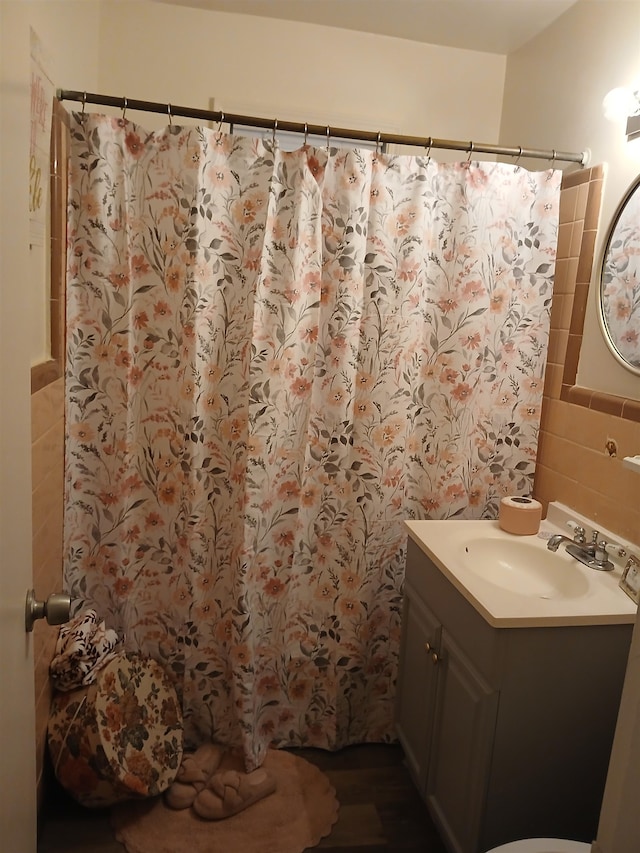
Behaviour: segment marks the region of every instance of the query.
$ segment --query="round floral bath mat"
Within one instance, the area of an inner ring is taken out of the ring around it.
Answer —
[[[338,817],[339,806],[334,789],[327,777],[318,768],[301,758],[283,750],[269,750],[263,766],[276,780],[276,791],[231,817],[216,821],[202,820],[190,809],[174,811],[165,805],[162,797],[141,801],[129,801],[112,808],[111,819],[117,838],[129,853],[210,853],[215,850],[238,853],[299,853],[318,844],[331,830]],[[226,755],[220,769],[243,769],[238,758]]]

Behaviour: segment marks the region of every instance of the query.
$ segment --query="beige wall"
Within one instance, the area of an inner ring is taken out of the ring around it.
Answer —
[[[298,121],[438,137],[495,141],[499,132],[506,57],[423,44],[397,39],[331,28],[131,0],[104,4],[101,30],[100,89],[107,93],[208,109],[210,97],[216,97],[216,109]],[[138,118],[147,126],[167,122],[146,113]]]
[[[502,142],[521,138],[535,147],[591,151],[591,165],[606,163],[608,167],[596,251],[595,276],[605,231],[623,194],[640,171],[640,139],[627,144],[623,123],[614,124],[604,118],[602,100],[612,88],[640,83],[640,3],[635,0],[580,0],[544,32],[508,58],[501,133]],[[640,378],[621,367],[606,346],[598,324],[596,308],[597,289],[594,285],[589,299],[585,329],[586,344],[581,354],[578,376],[579,384],[606,392],[640,400]]]

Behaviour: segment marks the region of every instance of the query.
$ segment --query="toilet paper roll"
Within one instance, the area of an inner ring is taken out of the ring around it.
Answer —
[[[518,535],[532,535],[538,533],[542,516],[542,504],[533,498],[514,496],[501,499],[499,513],[499,526],[506,532]]]

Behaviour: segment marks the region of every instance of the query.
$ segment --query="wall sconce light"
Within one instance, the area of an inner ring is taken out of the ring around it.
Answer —
[[[621,122],[626,119],[626,128],[627,142],[640,137],[640,90],[635,91],[630,88],[619,87],[608,92],[603,101],[603,110],[606,118],[614,122]]]

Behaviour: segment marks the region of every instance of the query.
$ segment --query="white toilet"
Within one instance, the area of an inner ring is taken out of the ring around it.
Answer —
[[[576,841],[548,838],[539,838],[535,839],[528,839],[511,842],[494,848],[486,853],[590,853],[591,849],[591,844]]]

